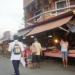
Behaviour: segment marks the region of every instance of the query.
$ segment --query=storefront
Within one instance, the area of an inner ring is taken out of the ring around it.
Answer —
[[[58,50],[60,51],[60,47],[59,43],[61,38],[64,37],[62,38],[67,37],[68,37],[68,40],[70,44],[69,45],[69,49],[74,49],[75,43],[75,39],[73,38],[75,35],[75,33],[72,33],[71,30],[69,30],[71,26],[75,25],[75,23],[72,22],[75,21],[75,16],[73,12],[72,11],[65,13],[61,15],[56,16],[47,20],[43,22],[40,22],[28,28],[29,29],[31,30],[25,35],[26,37],[24,41],[26,41],[24,42],[30,45],[33,41],[33,38],[36,37],[41,44],[43,49],[50,50],[55,50],[53,51]],[[54,55],[58,57],[61,57],[59,53],[60,53],[59,51],[58,55],[54,54],[51,56],[55,56]],[[46,56],[49,55],[51,54],[46,54]]]

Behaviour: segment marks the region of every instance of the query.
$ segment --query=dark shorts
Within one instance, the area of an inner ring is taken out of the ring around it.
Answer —
[[[35,62],[38,63],[40,62],[40,55],[32,55],[32,62],[35,63]]]
[[[66,52],[62,52],[62,57],[65,59],[67,59],[68,55],[68,53]]]
[[[27,59],[28,62],[31,62],[32,60],[32,56],[29,56]]]

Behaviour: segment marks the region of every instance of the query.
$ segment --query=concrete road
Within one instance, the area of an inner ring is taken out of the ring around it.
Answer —
[[[71,66],[68,67],[68,69],[64,69],[61,63],[54,62],[50,61],[45,61],[47,62],[42,62],[41,64],[41,68],[39,69],[34,69],[24,68],[21,64],[20,67],[20,71],[21,75],[75,75],[75,65]],[[13,71],[12,65],[9,59],[8,59],[4,57],[0,56],[0,75],[11,75]]]

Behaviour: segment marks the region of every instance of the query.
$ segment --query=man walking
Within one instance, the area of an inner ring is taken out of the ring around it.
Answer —
[[[24,51],[23,53],[24,49],[24,48],[22,43],[18,41],[18,36],[16,34],[14,37],[14,41],[13,42],[9,44],[9,49],[7,50],[11,52],[11,59],[13,66],[14,70],[14,74],[12,75],[20,75],[19,70],[19,65],[21,57],[22,56],[23,58],[24,54],[23,55]]]
[[[33,49],[32,50],[32,59],[33,67],[37,67],[40,68],[40,59],[41,49],[41,45],[36,38],[35,40],[34,38],[34,43],[32,45]]]

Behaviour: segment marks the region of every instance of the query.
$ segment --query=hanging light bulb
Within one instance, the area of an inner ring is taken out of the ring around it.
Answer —
[[[57,43],[59,42],[58,39],[54,39],[54,42]]]
[[[31,36],[31,38],[34,38],[34,36]]]

